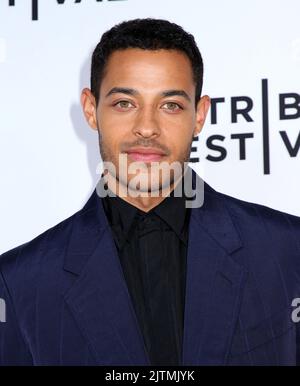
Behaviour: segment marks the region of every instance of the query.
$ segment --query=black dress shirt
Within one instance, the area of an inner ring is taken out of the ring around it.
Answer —
[[[188,228],[190,216],[190,209],[185,207],[185,197],[174,197],[174,191],[159,204],[148,212],[143,211],[118,196],[113,197],[107,196],[102,199],[104,209],[112,230],[113,237],[117,248],[124,275],[149,357],[151,365],[180,365],[182,360],[182,352],[184,317],[186,270],[186,262],[188,238]]]

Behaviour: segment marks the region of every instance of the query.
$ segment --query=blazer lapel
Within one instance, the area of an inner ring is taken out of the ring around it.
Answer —
[[[204,201],[202,207],[193,209],[190,221],[187,266],[183,351],[183,365],[221,365],[226,363],[234,328],[237,322],[242,290],[247,273],[245,269],[234,261],[231,255],[242,247],[242,242],[223,200],[223,196],[212,189],[209,185],[204,183]],[[194,174],[193,180],[200,177]]]
[[[95,190],[83,210],[79,212],[74,221],[73,230],[68,250],[66,254],[64,269],[79,276],[73,285],[67,292],[64,297],[82,333],[85,337],[97,363],[103,365],[149,365],[150,363],[146,353],[141,332],[138,324],[114,243],[110,228],[105,216],[101,201]]]
[[[75,215],[72,232],[65,258],[64,269],[77,277],[74,283],[64,296],[66,301],[94,356],[96,363],[103,365],[149,365],[150,361],[145,348],[141,331],[139,327],[110,229],[96,188],[84,208]],[[220,194],[204,183],[204,204],[199,208],[193,208],[190,221],[187,263],[183,348],[183,365],[224,364],[229,351],[234,327],[237,321],[241,294],[246,275],[245,269],[234,261],[231,255],[242,247],[242,243]],[[193,171],[193,185],[198,176]]]

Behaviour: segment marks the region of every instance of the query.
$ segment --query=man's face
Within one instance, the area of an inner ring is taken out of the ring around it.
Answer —
[[[82,102],[89,125],[98,130],[101,156],[103,161],[109,161],[113,163],[116,169],[116,179],[122,184],[128,185],[132,178],[141,173],[147,181],[149,189],[151,183],[150,175],[155,169],[150,167],[152,162],[166,162],[170,164],[177,160],[182,164],[188,162],[190,154],[193,137],[198,135],[203,125],[209,105],[209,97],[202,97],[195,109],[195,85],[190,61],[185,54],[175,50],[159,50],[155,51],[130,48],[113,52],[108,60],[100,89],[99,105],[93,107],[93,97],[88,89],[83,90]],[[134,162],[143,163],[144,167],[132,174],[128,174],[128,167]],[[127,155],[126,168],[119,171],[119,154]],[[160,174],[158,188],[164,187],[169,181],[164,181],[164,176]]]

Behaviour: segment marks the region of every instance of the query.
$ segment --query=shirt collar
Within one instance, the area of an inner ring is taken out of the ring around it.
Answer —
[[[132,228],[137,217],[138,208],[130,204],[123,199],[118,196],[112,196],[108,195],[102,198],[102,202],[104,209],[110,225],[113,231],[113,235],[117,244],[119,249],[121,249],[126,241],[129,237],[131,229]]]
[[[176,234],[185,245],[187,245],[188,229],[188,224],[190,216],[190,208],[185,208],[185,200],[184,189],[182,188],[183,195],[177,198],[174,194],[174,190],[157,205],[148,212],[143,211],[118,196],[114,196],[108,195],[102,198],[102,203],[110,224],[114,231],[114,236],[119,248],[123,247],[125,240],[130,238],[131,231],[141,216],[146,216],[153,212],[162,219]]]

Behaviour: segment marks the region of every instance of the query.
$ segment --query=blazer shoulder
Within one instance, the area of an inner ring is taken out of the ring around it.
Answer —
[[[61,250],[65,247],[71,231],[73,222],[80,212],[80,210],[51,227],[41,233],[30,240],[11,249],[5,252],[0,255],[0,270],[4,274],[13,272],[15,267],[22,261],[22,265],[31,265],[38,260],[45,249]]]
[[[221,199],[229,211],[231,216],[241,225],[244,223],[254,226],[255,222],[263,222],[266,228],[279,232],[284,232],[282,235],[286,232],[293,235],[293,239],[297,242],[300,251],[300,217],[265,205],[243,200],[212,189],[208,192],[215,195],[216,199]]]
[[[284,220],[290,221],[296,225],[300,226],[300,217],[296,215],[292,214],[261,204],[243,200],[237,198],[226,194],[225,193],[217,192],[219,195],[223,196],[224,200],[234,209],[234,208],[243,210],[247,213],[256,212],[261,216],[262,216],[266,219],[271,219],[278,220],[279,222],[286,221]]]

